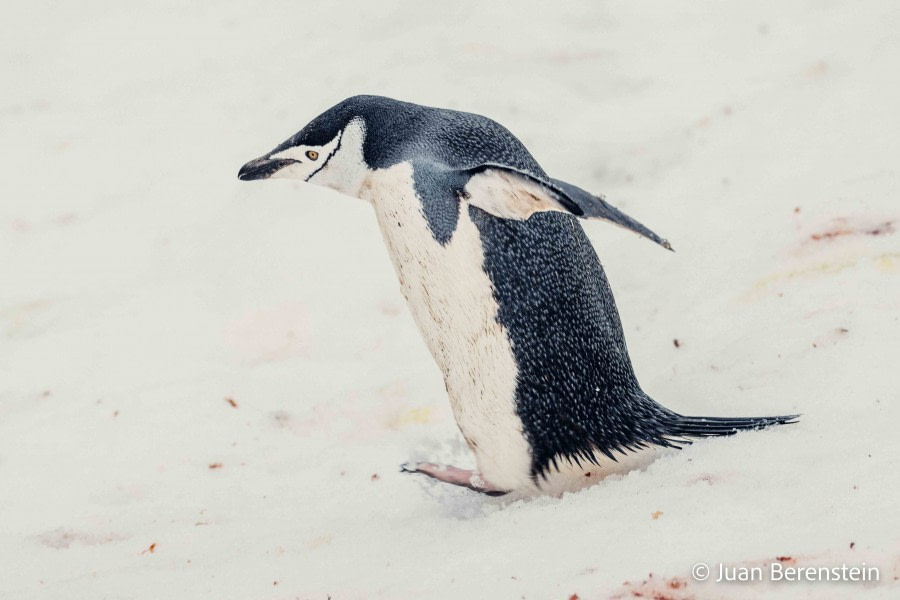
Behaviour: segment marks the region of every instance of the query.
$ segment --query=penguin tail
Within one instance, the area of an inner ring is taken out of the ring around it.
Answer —
[[[728,436],[742,431],[759,430],[778,425],[783,425],[796,423],[801,415],[793,415],[758,417],[741,417],[731,418],[683,416],[676,413],[669,413],[663,420],[667,435],[673,436],[698,438]]]

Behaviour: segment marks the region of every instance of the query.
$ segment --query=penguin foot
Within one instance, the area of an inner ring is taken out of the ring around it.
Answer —
[[[477,471],[460,469],[456,467],[425,462],[414,463],[410,462],[401,465],[400,472],[420,473],[446,483],[464,487],[492,496],[501,496],[507,494],[509,490],[502,490],[483,479]]]

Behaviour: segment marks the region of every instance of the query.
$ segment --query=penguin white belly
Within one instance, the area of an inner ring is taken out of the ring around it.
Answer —
[[[467,202],[461,201],[458,224],[449,242],[443,246],[435,239],[424,216],[421,202],[414,192],[411,164],[401,163],[390,168],[373,171],[362,185],[361,197],[373,204],[386,245],[414,319],[443,375],[455,418],[463,435],[476,455],[481,476],[496,486],[506,489],[519,489],[531,485],[531,454],[515,404],[517,367],[507,333],[496,319],[498,307],[492,284],[483,267],[484,257],[480,235],[469,215]]]

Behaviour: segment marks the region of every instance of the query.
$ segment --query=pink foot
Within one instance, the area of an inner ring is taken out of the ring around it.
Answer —
[[[477,471],[460,469],[449,465],[441,465],[427,462],[411,463],[401,465],[401,472],[421,473],[440,481],[467,488],[493,496],[505,495],[509,490],[503,490],[484,480]]]

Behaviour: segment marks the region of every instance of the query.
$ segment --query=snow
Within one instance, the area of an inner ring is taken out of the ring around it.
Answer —
[[[0,598],[335,598],[610,598],[640,594],[667,598],[793,598],[898,597],[900,570],[898,355],[900,351],[900,219],[897,170],[900,93],[900,12],[894,3],[836,1],[780,3],[308,3],[16,3],[0,25],[3,192],[0,213]],[[431,459],[471,467],[436,369],[406,310],[369,206],[320,188],[282,181],[247,184],[236,180],[238,166],[276,145],[328,106],[357,92],[488,114],[516,132],[551,174],[597,192],[671,241],[676,254],[602,222],[585,224],[612,281],[639,380],[657,401],[686,414],[733,415],[804,413],[799,425],[702,443],[638,460],[633,471],[556,483],[548,496],[491,498],[398,472],[404,460]],[[700,583],[690,577],[694,563],[760,566],[776,559],[799,566],[877,565],[880,583]]]

